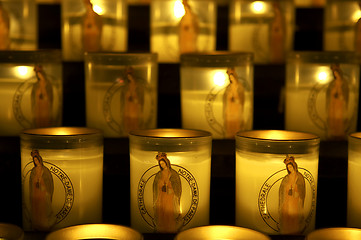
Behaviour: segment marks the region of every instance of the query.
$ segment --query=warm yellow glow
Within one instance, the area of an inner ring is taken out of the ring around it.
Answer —
[[[256,13],[264,13],[265,11],[265,3],[261,1],[256,1],[252,3],[252,10]]]
[[[322,83],[326,82],[326,81],[328,78],[328,73],[325,71],[323,70],[317,73],[317,78],[318,82]]]
[[[15,68],[15,75],[19,77],[20,78],[24,78],[22,79],[29,78],[33,72],[32,71],[33,68],[26,66],[19,66]]]
[[[174,15],[177,18],[182,18],[184,16],[185,12],[185,10],[183,4],[181,0],[177,0],[176,2],[175,0],[174,9],[173,7]]]
[[[95,12],[100,15],[104,14],[103,13],[103,9],[98,5],[93,5],[93,8],[94,12]]]
[[[357,10],[356,13],[355,11],[352,17],[353,21],[356,22],[361,18],[361,10]]]
[[[221,71],[217,71],[217,73],[216,71],[213,77],[213,81],[215,85],[220,86],[224,86],[226,82],[227,77],[226,73],[225,73]]]

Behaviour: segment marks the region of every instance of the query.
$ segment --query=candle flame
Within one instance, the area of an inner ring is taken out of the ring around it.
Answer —
[[[358,10],[354,12],[352,16],[353,21],[356,22],[361,18],[361,10]]]
[[[178,19],[182,18],[184,16],[185,12],[185,10],[182,2],[180,1],[182,0],[177,0],[174,5],[173,12],[174,12],[174,16]]]
[[[213,80],[214,84],[221,87],[222,86],[224,86],[226,81],[227,77],[226,73],[225,73],[221,71],[217,71],[217,73],[216,71],[213,77]]]
[[[253,2],[251,6],[253,11],[253,12],[258,13],[264,13],[265,11],[265,3],[262,1],[257,1]]]
[[[15,68],[15,75],[19,77],[20,78],[24,79],[28,78],[32,75],[33,71],[32,73],[32,68],[28,66],[19,66]]]

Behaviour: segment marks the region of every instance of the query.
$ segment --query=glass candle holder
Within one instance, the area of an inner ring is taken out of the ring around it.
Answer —
[[[0,50],[37,50],[38,28],[38,24],[37,17],[38,17],[36,0],[0,0],[0,14],[1,12],[0,20],[1,24],[0,31]]]
[[[155,0],[150,2],[150,15],[151,29],[150,48],[152,52],[157,52],[159,55],[159,62],[179,62],[180,53],[195,52],[214,51],[216,47],[216,2],[213,0]]]
[[[56,128],[42,128],[25,130],[20,134],[21,154],[22,189],[23,211],[23,227],[25,231],[49,231],[73,225],[89,223],[100,223],[102,220],[102,194],[103,172],[103,137],[100,131],[95,129],[75,127],[60,127]]]
[[[199,129],[211,132],[214,139],[233,138],[238,131],[252,129],[253,123],[253,55],[250,53],[213,52],[215,53],[205,53],[183,54],[181,57],[181,67],[180,71],[181,83],[181,101],[182,123],[183,128]]]
[[[315,222],[319,151],[319,144],[320,140],[318,136],[308,133],[279,130],[256,130],[240,132],[236,135],[236,225],[243,227],[250,228],[270,235],[285,234],[306,234],[315,229]]]
[[[84,224],[82,225],[72,226],[57,230],[50,233],[46,236],[45,240],[54,240],[65,239],[69,240],[88,239],[109,239],[120,240],[124,239],[131,240],[143,240],[142,234],[131,228],[119,225],[109,224]]]
[[[60,51],[45,50],[43,51],[0,51],[0,136],[18,136],[21,130],[28,128],[35,128],[55,126],[61,125],[62,119],[62,99],[63,95],[62,82],[62,68],[61,55]]]
[[[24,231],[19,227],[15,225],[7,223],[0,223],[0,239],[19,240],[23,240],[24,238]]]
[[[97,128],[102,130],[105,137],[128,137],[129,131],[139,129],[156,128],[157,120],[157,99],[158,71],[157,54],[151,53],[85,53],[85,60],[86,96],[86,120],[87,126]]]
[[[361,16],[360,12],[360,8],[359,1],[355,0],[327,0],[324,9],[324,18],[323,47],[325,51],[355,51],[359,53],[361,52],[361,21],[359,20]]]
[[[293,40],[295,24],[295,7],[292,0],[266,0],[262,1],[248,0],[231,0],[229,10],[229,51],[250,51],[254,53],[255,58],[254,60],[256,64],[281,63],[285,62],[287,52],[293,50]]]
[[[360,239],[361,237],[361,231],[360,229],[352,228],[336,227],[334,228],[329,228],[319,229],[314,231],[310,233],[306,236],[305,240],[340,240],[338,239],[349,240]]]
[[[361,218],[360,213],[361,215],[361,201],[360,203],[361,197],[357,192],[361,189],[359,182],[361,179],[360,175],[361,167],[361,132],[353,132],[348,137],[348,172],[347,209],[347,227],[354,227],[361,228],[361,221],[360,223]]]
[[[130,162],[131,226],[141,232],[149,232],[174,233],[189,228],[204,225],[208,225],[209,221],[210,173],[211,171],[211,145],[212,139],[210,133],[198,130],[176,129],[150,129],[144,130],[132,131],[129,136]]]
[[[346,140],[347,134],[356,130],[357,125],[359,86],[359,75],[360,69],[358,55],[352,52],[294,52],[289,55],[286,67],[286,85],[285,108],[285,128],[289,130],[311,132],[321,137],[321,140]]]
[[[212,225],[208,226],[205,226],[192,228],[181,232],[176,235],[175,240],[217,240],[221,239],[236,240],[246,240],[250,239],[255,240],[271,240],[271,238],[264,234],[250,229],[233,226],[219,225]]]
[[[125,0],[114,1],[110,0],[61,0],[62,18],[62,45],[63,59],[66,61],[84,61],[84,52],[93,52],[108,51],[112,52],[119,51],[126,51],[127,47],[128,29],[127,30],[128,12],[127,1]]]

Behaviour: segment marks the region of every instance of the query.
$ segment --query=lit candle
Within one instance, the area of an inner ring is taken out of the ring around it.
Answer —
[[[307,240],[339,240],[337,239],[349,240],[360,239],[361,237],[361,229],[342,227],[332,227],[334,228],[329,228],[319,229],[307,234],[306,239]]]
[[[249,229],[240,227],[223,225],[211,225],[209,226],[205,226],[197,227],[180,232],[176,235],[175,240],[217,240],[221,239],[242,240],[248,239],[257,240],[271,240],[270,237],[262,233]]]
[[[0,99],[0,135],[5,136],[18,136],[21,130],[27,128],[31,128],[55,126],[60,126],[62,119],[62,74],[61,53],[58,51],[0,51]]]
[[[214,139],[231,138],[240,130],[250,130],[253,125],[253,59],[251,53],[241,53],[216,52],[212,53],[181,54],[181,96],[182,128],[200,129],[211,132]]]
[[[87,126],[100,129],[104,132],[104,137],[127,137],[130,130],[138,129],[155,128],[157,117],[157,101],[158,67],[156,54],[140,53],[86,53],[85,55],[86,119]]]
[[[150,43],[151,51],[159,53],[159,62],[179,62],[179,55],[186,52],[198,52],[211,51],[215,50],[216,44],[216,3],[212,0],[201,1],[195,0],[156,0],[151,2],[151,34]]]
[[[139,240],[143,240],[142,234],[133,229],[125,226],[110,224],[81,224],[83,225],[72,226],[57,230],[50,233],[46,236],[45,240],[51,240],[66,239],[70,240],[87,239],[116,239]]]
[[[285,61],[285,54],[293,48],[294,17],[295,13],[293,1],[286,0],[280,1],[262,1],[246,0],[248,1],[233,0],[230,4],[229,44],[229,50],[234,51],[250,51],[254,53],[255,59],[255,63],[281,63]]]
[[[129,136],[130,142],[130,164],[131,226],[141,232],[152,232],[173,233],[193,227],[205,225],[209,223],[210,174],[211,170],[211,133],[197,130],[175,129],[151,129],[145,130],[132,131]]]
[[[360,184],[359,183],[361,179],[361,164],[360,160],[361,154],[361,133],[357,132],[348,135],[348,180],[347,203],[347,227],[354,227],[361,228],[360,216],[361,212],[361,196],[357,192],[361,190]]]
[[[103,172],[103,136],[99,130],[87,128],[65,127],[57,128],[44,128],[24,130],[20,135],[21,143],[22,197],[23,195],[23,224],[24,230],[48,231],[74,225],[88,223],[100,223],[102,219],[102,194]]]
[[[318,175],[319,143],[320,139],[315,135],[307,133],[278,130],[256,130],[240,132],[236,135],[236,225],[256,230],[268,234],[304,234],[312,231],[315,227],[317,184]]]
[[[358,27],[360,21],[359,20],[361,16],[360,6],[358,1],[345,1],[333,0],[326,3],[324,13],[325,17],[324,26],[324,32],[323,43],[325,51],[353,51],[361,49],[361,41],[356,39],[361,37],[360,27]]]
[[[351,52],[297,52],[290,54],[287,61],[286,72],[285,121],[285,129],[290,130],[311,132],[321,137],[322,140],[329,140],[346,139],[347,134],[356,130],[357,122],[359,87],[359,67],[357,55]]]
[[[125,0],[117,1],[91,0],[66,0],[61,1],[62,7],[62,41],[63,59],[69,61],[79,61],[84,59],[84,52],[114,51],[126,51],[127,47],[127,38],[128,34],[127,25],[127,4]]]

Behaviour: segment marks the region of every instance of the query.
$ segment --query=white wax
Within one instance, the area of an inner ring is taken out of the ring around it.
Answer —
[[[214,118],[220,125],[210,124],[210,117],[206,115],[207,96],[212,91],[201,91],[185,90],[181,90],[181,99],[182,121],[182,128],[198,129],[208,131],[212,133],[212,138],[216,139],[220,139],[224,138],[222,130],[224,130],[223,102],[223,98],[224,90],[219,93],[212,105],[213,114]],[[243,116],[244,123],[244,130],[248,130],[252,129],[253,121],[253,95],[249,91],[245,91],[245,96]]]
[[[360,195],[361,187],[360,183],[361,179],[361,165],[360,161],[361,157],[361,151],[353,151],[349,150],[348,154],[348,180],[347,203],[347,226],[352,227],[361,228],[361,197]]]
[[[198,205],[195,214],[188,224],[184,226],[181,230],[187,229],[193,227],[205,225],[209,225],[209,209],[211,160],[209,151],[200,150],[196,152],[170,152],[166,154],[171,163],[171,165],[178,165],[185,169],[192,174],[195,180],[192,183],[196,182],[198,187],[199,195]],[[150,168],[156,166],[145,176],[149,176],[150,172],[156,174],[160,169],[157,161],[155,158],[157,152],[142,151],[136,150],[131,150],[130,157],[130,177],[131,213],[131,227],[143,233],[154,232],[154,229],[143,219],[138,206],[138,186],[143,175]],[[180,207],[182,219],[186,215],[191,206],[192,200],[192,194],[189,182],[180,174],[182,189],[182,194],[180,199],[181,205]],[[154,217],[153,206],[153,189],[154,176],[152,176],[146,184],[144,192],[144,203],[147,210],[151,217]],[[173,166],[172,169],[176,170],[180,168]]]
[[[54,185],[54,191],[51,206],[54,216],[60,212],[65,203],[65,197],[66,197],[64,185],[69,179],[72,184],[74,193],[72,206],[67,216],[53,226],[51,230],[79,224],[92,223],[101,223],[102,219],[102,196],[103,174],[103,155],[100,153],[101,149],[97,148],[90,149],[46,150],[38,149],[44,161],[44,166],[48,168],[52,174]],[[23,227],[25,231],[32,230],[31,223],[29,218],[30,208],[30,199],[29,184],[30,172],[34,165],[30,153],[31,151],[22,149],[21,156],[22,162],[21,162],[23,185]],[[60,172],[56,169],[60,169],[69,177],[62,181],[58,178]]]
[[[279,199],[279,189],[282,178],[287,175],[286,167],[283,161],[286,156],[281,154],[256,154],[241,152],[236,152],[236,225],[249,228],[268,234],[280,234],[271,228],[261,216],[259,208],[259,199],[263,184],[267,183],[271,185],[268,192],[266,212],[277,222],[279,222],[279,215],[278,211]],[[305,169],[312,174],[314,181],[314,187],[315,192],[314,199],[311,185],[305,178],[306,196],[304,206],[304,214],[305,218],[310,212],[313,202],[315,208],[316,202],[318,170],[318,156],[304,155],[295,155],[289,154],[294,157],[298,167],[298,172],[304,175]],[[307,228],[304,233],[312,231],[315,226],[315,212],[313,212],[312,218]],[[274,227],[278,225],[269,219],[269,223]]]
[[[326,101],[326,89],[324,86],[323,90],[318,92],[317,100],[314,102],[315,104],[314,108],[317,110],[317,121],[318,125],[310,118],[309,109],[309,104],[310,94],[312,87],[313,86],[307,87],[296,89],[288,88],[286,89],[285,108],[285,129],[289,130],[298,131],[308,132],[313,133],[319,136],[323,140],[327,139],[327,131],[326,126],[327,122]],[[353,115],[354,116],[357,102],[357,97],[354,91],[349,91],[348,114],[350,120]],[[351,122],[348,131],[353,133],[356,129],[357,121],[357,117],[354,117]]]

